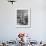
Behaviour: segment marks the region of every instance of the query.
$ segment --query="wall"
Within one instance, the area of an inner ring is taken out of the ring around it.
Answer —
[[[46,18],[46,14],[45,11],[46,13],[45,4],[45,0],[44,1],[42,0],[17,0],[16,4],[15,2],[13,6],[11,3],[7,2],[7,0],[0,0],[0,40],[12,40],[10,39],[14,40],[17,36],[18,32],[22,32],[29,33],[30,34],[32,39],[39,41],[42,40],[46,40],[45,34],[46,36],[46,30],[45,32],[46,28],[46,20],[45,22]],[[31,8],[31,28],[16,28],[16,8]]]

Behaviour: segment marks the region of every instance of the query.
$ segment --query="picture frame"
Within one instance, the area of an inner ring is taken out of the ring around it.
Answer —
[[[16,11],[16,28],[31,28],[31,8],[17,8]]]

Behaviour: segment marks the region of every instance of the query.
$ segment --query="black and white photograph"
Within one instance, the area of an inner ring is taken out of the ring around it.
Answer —
[[[28,10],[17,10],[17,24],[22,25],[28,25]]]
[[[30,14],[30,9],[26,9],[28,8],[24,9],[17,9],[17,10],[16,14],[17,12],[16,17],[16,21],[17,27],[29,27],[30,25],[30,18],[31,14],[30,16],[31,12]]]

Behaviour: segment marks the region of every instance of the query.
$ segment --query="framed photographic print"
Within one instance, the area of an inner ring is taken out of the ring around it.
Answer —
[[[29,8],[19,8],[17,9],[16,10],[16,27],[21,28],[31,27],[31,9]]]

